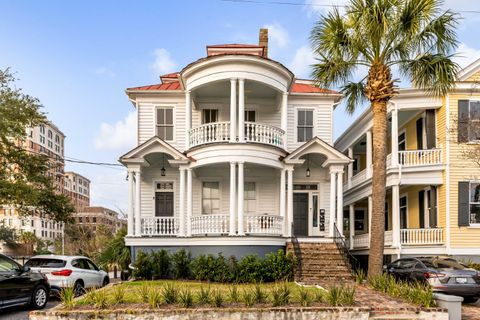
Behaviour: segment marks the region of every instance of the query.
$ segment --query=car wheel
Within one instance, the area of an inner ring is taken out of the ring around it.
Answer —
[[[48,292],[45,286],[41,285],[39,285],[34,289],[31,300],[31,306],[35,309],[43,309],[46,305],[48,301]]]
[[[84,294],[85,293],[85,289],[82,281],[81,280],[77,280],[74,285],[73,289],[75,297],[78,297]]]
[[[480,299],[477,297],[464,297],[464,303],[474,303],[478,301]]]
[[[105,277],[103,281],[102,286],[103,287],[107,286],[109,283],[109,278],[107,277]]]

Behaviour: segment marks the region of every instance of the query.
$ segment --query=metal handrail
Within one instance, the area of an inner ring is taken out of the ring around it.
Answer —
[[[338,228],[335,222],[334,225],[334,241],[336,244],[338,249],[342,251],[343,251],[344,255],[343,255],[345,263],[349,264],[352,268],[352,273],[354,272],[353,270],[358,268],[359,267],[359,263],[357,259],[352,255],[346,243],[344,238],[338,229]]]

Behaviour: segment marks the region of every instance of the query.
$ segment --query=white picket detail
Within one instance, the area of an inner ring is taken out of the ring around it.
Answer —
[[[250,142],[254,142],[272,145],[280,147],[284,147],[284,139],[285,133],[282,129],[272,126],[264,124],[253,122],[245,122],[245,141]]]
[[[435,165],[442,164],[442,149],[428,149],[424,150],[415,150],[399,151],[399,164],[403,166],[414,166],[431,165]]]
[[[248,234],[253,234],[276,235],[282,235],[282,231],[283,219],[281,216],[260,214],[261,215],[253,214],[247,214],[245,217],[245,232]]]
[[[225,214],[206,214],[204,215],[196,215],[191,218],[191,225],[192,235],[197,235],[220,234],[225,234],[229,232],[229,215]]]
[[[147,218],[142,218],[141,226],[141,230],[142,236],[173,236],[178,234],[179,225],[178,218],[174,217],[151,217]]]
[[[401,229],[401,237],[400,237],[402,245],[429,245],[442,244],[444,243],[443,234],[443,228],[430,228],[428,229]]]
[[[190,143],[190,147],[193,147],[204,144],[218,142],[228,142],[230,138],[230,122],[216,122],[206,124],[190,129],[189,134]]]

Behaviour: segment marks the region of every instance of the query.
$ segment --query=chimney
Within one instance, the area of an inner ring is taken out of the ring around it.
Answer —
[[[268,57],[268,29],[266,28],[261,28],[259,32],[259,46],[264,46],[263,57]]]

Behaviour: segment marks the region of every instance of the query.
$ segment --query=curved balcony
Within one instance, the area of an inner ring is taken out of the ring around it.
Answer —
[[[206,144],[222,142],[230,142],[230,122],[216,122],[212,123],[204,124],[195,128],[190,129],[189,134],[189,143],[190,147],[194,147]],[[261,143],[278,147],[283,148],[284,144],[285,133],[282,129],[272,126],[264,124],[252,122],[245,122],[244,129],[244,136],[245,142]],[[238,141],[237,136],[234,141]]]

